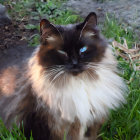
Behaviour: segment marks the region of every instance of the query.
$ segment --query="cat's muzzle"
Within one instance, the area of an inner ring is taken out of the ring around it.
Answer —
[[[65,66],[66,71],[69,73],[74,74],[72,75],[77,75],[83,72],[84,71],[84,67],[82,65],[74,64],[69,64]]]

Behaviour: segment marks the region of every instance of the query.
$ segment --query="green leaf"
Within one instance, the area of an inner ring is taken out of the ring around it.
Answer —
[[[37,26],[32,24],[27,24],[29,25],[25,25],[25,28],[31,30],[37,29]]]

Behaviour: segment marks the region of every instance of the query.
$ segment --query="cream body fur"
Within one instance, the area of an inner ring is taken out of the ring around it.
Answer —
[[[116,66],[117,64],[115,60],[110,47],[108,47],[105,53],[105,55],[101,62],[92,70],[96,72],[98,78],[97,79],[93,77],[88,77],[85,72],[84,72],[77,76],[73,76],[66,73],[63,76],[66,77],[55,82],[59,82],[59,87],[55,86],[55,84],[50,83],[49,78],[48,80],[47,72],[42,72],[42,67],[38,64],[37,59],[37,55],[38,49],[29,62],[29,73],[31,82],[34,90],[34,94],[43,99],[44,103],[49,107],[51,112],[59,124],[60,125],[63,120],[73,123],[76,117],[80,120],[81,125],[85,128],[91,123],[95,121],[100,121],[108,114],[110,109],[114,109],[120,105],[124,101],[124,91],[126,88],[124,83],[122,79],[116,73]]]

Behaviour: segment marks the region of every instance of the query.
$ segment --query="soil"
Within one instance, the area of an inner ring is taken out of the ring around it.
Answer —
[[[0,26],[0,48],[1,50],[7,48],[14,46],[15,46],[22,43],[23,42],[27,42],[30,37],[31,36],[39,31],[35,30],[29,30],[25,29],[25,23],[23,22],[20,23],[19,21],[14,21],[16,22],[11,23],[13,24]]]
[[[12,46],[16,46],[19,42],[21,39],[22,41],[22,36],[17,26],[15,25],[8,25],[6,26],[1,26],[0,29],[1,33],[0,31],[0,49],[2,50],[6,48],[8,48]]]
[[[26,30],[24,27],[24,23],[19,24],[19,22],[15,22],[9,25],[4,26],[0,26],[0,69],[2,69],[8,66],[13,65],[20,64],[22,60],[23,61],[30,55],[34,48],[35,47],[28,46],[28,44],[27,39],[31,36],[38,31],[30,30]]]
[[[99,18],[99,22],[103,23],[105,18],[105,14],[108,13],[115,16],[118,20],[118,22],[120,22],[126,24],[127,28],[131,28],[132,29],[139,34],[140,34],[140,13],[139,15],[140,9],[140,0],[104,0],[106,1],[102,3],[97,0],[68,0],[68,2],[66,4],[67,7],[71,8],[76,12],[82,16],[85,17],[89,12],[94,11],[96,12]],[[0,50],[14,46],[16,46],[19,44],[27,42],[28,38],[29,38],[37,31],[27,30],[24,28],[24,22],[18,23],[20,22],[15,22],[11,24],[6,26],[0,26]]]

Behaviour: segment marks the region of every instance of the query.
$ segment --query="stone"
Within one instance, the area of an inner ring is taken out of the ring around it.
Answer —
[[[96,12],[99,20],[99,23],[104,24],[104,20],[106,16],[106,13],[109,13],[109,15],[115,16],[118,22],[118,23],[125,24],[126,24],[128,28],[130,25],[134,31],[134,32],[138,33],[139,36],[140,32],[140,0],[106,0],[102,3],[97,0],[68,0],[66,4],[66,8],[67,7],[71,9],[82,16],[83,17],[88,16],[86,15],[90,13],[88,12]],[[79,10],[82,9],[82,11]]]
[[[1,4],[0,5],[0,26],[3,25],[7,25],[12,23],[10,18],[7,12],[6,7]]]

